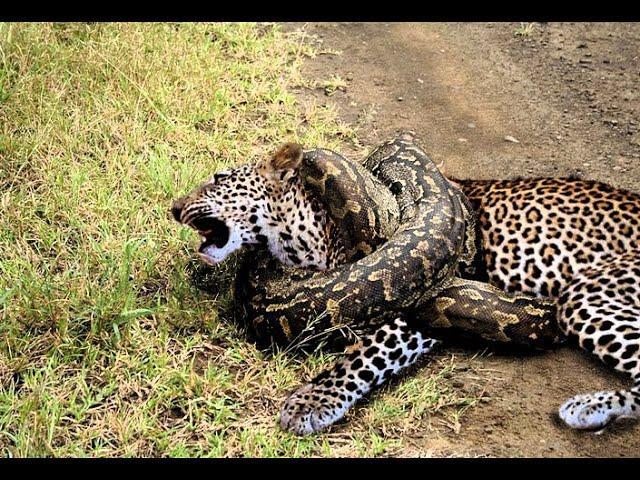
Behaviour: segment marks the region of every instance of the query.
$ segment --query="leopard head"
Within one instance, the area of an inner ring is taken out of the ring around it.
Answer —
[[[171,210],[175,220],[198,231],[202,238],[198,253],[206,263],[213,265],[225,260],[230,254],[244,246],[264,244],[270,247],[276,242],[283,221],[281,205],[289,200],[289,196],[295,196],[295,192],[289,191],[297,176],[297,169],[303,157],[302,147],[297,144],[289,143],[284,145],[273,155],[256,163],[245,164],[232,169],[219,172],[192,192],[174,201]]]

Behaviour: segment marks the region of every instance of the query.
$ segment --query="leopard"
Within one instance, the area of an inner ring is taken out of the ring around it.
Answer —
[[[575,341],[581,349],[596,357],[610,367],[629,376],[633,382],[629,389],[592,392],[574,396],[563,403],[558,410],[559,417],[569,426],[578,429],[601,429],[615,419],[626,417],[640,418],[640,195],[602,182],[574,177],[561,178],[519,178],[512,180],[452,180],[460,186],[478,214],[479,247],[477,277],[507,292],[514,292],[552,299],[558,305],[557,320],[564,334]]]
[[[530,295],[556,303],[558,324],[566,337],[577,339],[578,346],[614,369],[629,374],[633,383],[629,389],[579,394],[562,403],[557,413],[567,426],[577,429],[601,429],[618,417],[640,417],[640,195],[596,181],[573,178],[541,178],[506,180],[449,179],[465,193],[476,214],[476,254],[471,266],[460,265],[460,277],[484,282],[505,292]],[[329,270],[344,261],[344,252],[335,235],[336,225],[314,196],[306,188],[297,171],[302,155],[302,146],[289,143],[267,158],[217,173],[210,180],[174,202],[170,210],[176,221],[199,232],[203,240],[197,252],[207,264],[216,265],[241,248],[266,248],[276,260],[291,267]],[[342,358],[286,398],[280,412],[280,427],[297,434],[319,432],[343,418],[350,407],[443,343],[412,316],[399,317],[347,348]]]

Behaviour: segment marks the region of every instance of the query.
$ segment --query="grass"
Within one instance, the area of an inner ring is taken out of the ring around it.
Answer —
[[[285,34],[275,25],[232,24],[0,24],[0,402],[0,450],[4,456],[337,456],[402,454],[405,442],[434,415],[453,418],[472,401],[448,386],[445,373],[455,367],[442,361],[426,367],[427,372],[392,390],[386,390],[348,416],[351,422],[318,436],[299,438],[282,432],[276,427],[277,410],[286,393],[333,361],[330,355],[318,353],[303,361],[281,354],[266,359],[226,317],[229,294],[227,275],[218,276],[218,293],[204,293],[190,279],[199,267],[192,257],[197,237],[168,218],[170,202],[222,167],[256,159],[287,139],[334,148],[355,132],[338,121],[333,110],[296,97],[292,92],[304,83],[299,70],[305,56],[314,54],[301,35]]]
[[[513,34],[514,36],[527,37],[531,36],[534,30],[534,23],[528,22],[520,22],[520,25],[514,30]]]
[[[332,77],[324,81],[318,82],[318,86],[322,88],[327,96],[331,96],[338,90],[345,92],[348,86],[347,82],[338,75],[333,75]]]

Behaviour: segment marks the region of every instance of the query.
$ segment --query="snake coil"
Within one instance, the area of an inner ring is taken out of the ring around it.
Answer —
[[[550,302],[523,295],[509,295],[489,285],[455,276],[461,262],[470,268],[476,253],[475,217],[468,201],[458,188],[444,177],[426,153],[416,145],[411,135],[404,134],[376,148],[361,165],[350,162],[334,152],[322,149],[305,152],[299,171],[306,187],[322,200],[331,218],[338,226],[346,252],[347,262],[327,271],[309,271],[284,266],[262,251],[245,259],[236,278],[236,303],[252,337],[260,347],[311,347],[324,340],[337,345],[349,343],[362,332],[372,331],[386,321],[403,314],[425,328],[461,328],[490,341],[511,342],[543,349],[561,338],[555,319],[555,305]]]

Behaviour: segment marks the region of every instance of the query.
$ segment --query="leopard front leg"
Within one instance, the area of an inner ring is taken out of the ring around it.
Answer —
[[[320,430],[338,421],[354,403],[362,398],[373,388],[380,385],[402,369],[411,365],[423,354],[431,351],[437,341],[427,337],[409,326],[404,320],[397,318],[391,323],[382,327],[373,334],[365,336],[362,341],[346,356],[329,369],[324,371],[307,384],[288,397],[280,412],[280,424],[282,429],[301,435],[309,434]]]

